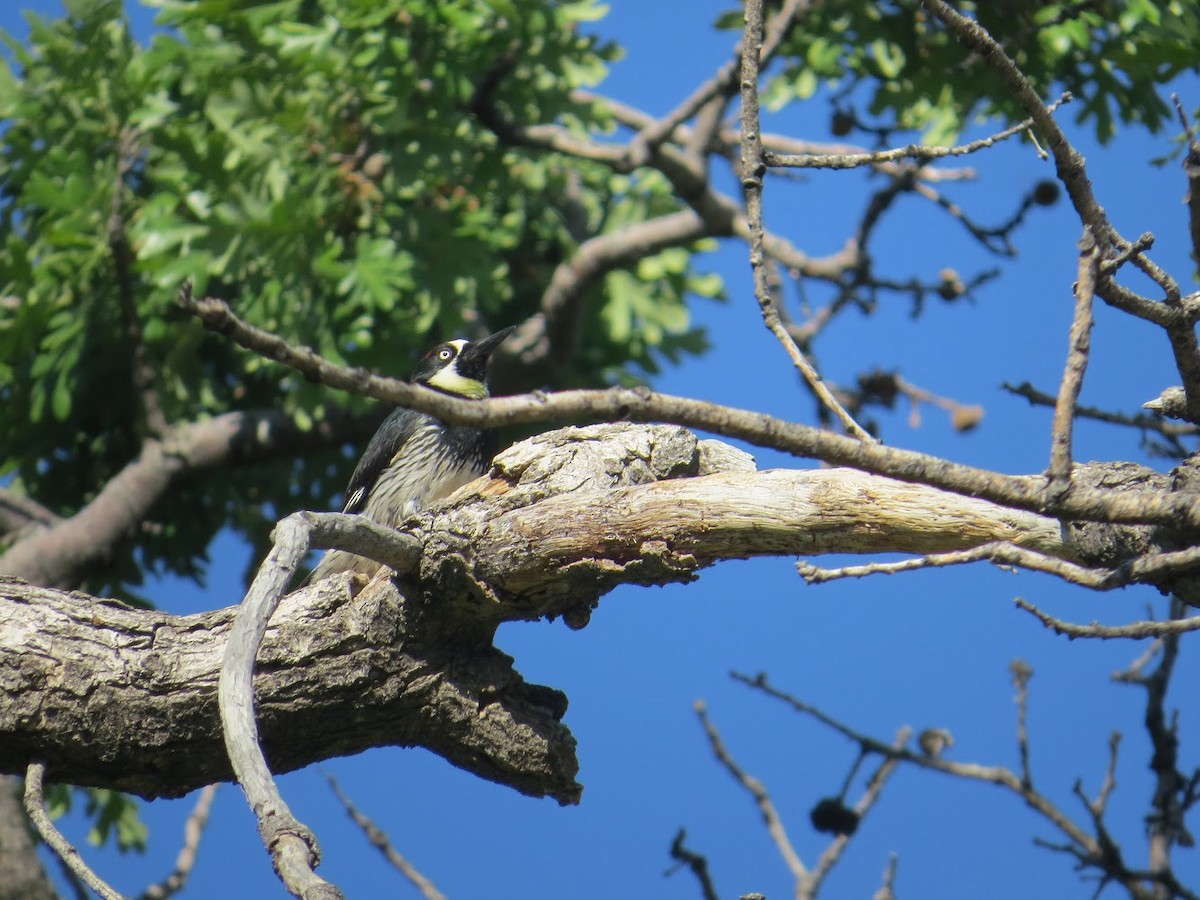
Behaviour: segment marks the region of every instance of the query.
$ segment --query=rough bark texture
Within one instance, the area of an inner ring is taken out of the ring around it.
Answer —
[[[749,455],[672,426],[608,425],[565,429],[534,438],[499,455],[491,474],[405,526],[425,547],[416,571],[405,577],[373,579],[366,587],[343,576],[297,591],[282,602],[260,653],[255,684],[264,749],[275,772],[380,745],[424,746],[464,769],[527,793],[573,802],[580,796],[573,738],[561,722],[567,699],[553,688],[526,685],[490,639],[501,621],[557,616],[580,627],[604,592],[621,583],[656,584],[690,579],[702,567],[728,557],[895,551],[925,553],[1005,540],[1064,557],[1078,557],[1055,520],[905,482],[841,469],[755,471]],[[21,773],[30,760],[44,760],[53,780],[118,788],[145,796],[175,796],[231,775],[220,737],[215,692],[222,653],[235,608],[182,617],[0,580],[0,686],[8,699],[0,708],[0,772]]]
[[[699,569],[723,559],[768,555],[810,556],[829,553],[930,552],[964,548],[995,540],[1007,540],[1059,556],[1071,557],[1056,520],[923,486],[842,468],[755,471],[752,457],[717,441],[699,441],[690,431],[673,426],[605,425],[562,429],[532,438],[497,456],[491,478],[475,495],[461,493],[417,531],[425,545],[420,580],[456,596],[477,598],[475,615],[498,621],[564,615],[572,622],[583,621],[600,596],[619,584],[656,584],[691,580]]]
[[[259,659],[256,693],[264,746],[274,771],[288,771],[325,758],[383,745],[425,746],[470,771],[532,794],[549,794],[566,803],[578,799],[573,739],[555,717],[565,707],[560,695],[548,710],[544,691],[528,691],[506,657],[489,647],[425,648],[405,634],[404,600],[395,588],[382,580],[350,598],[341,579],[291,595],[278,610]],[[0,771],[20,773],[31,759],[47,762],[49,778],[79,784],[112,787],[147,797],[182,795],[204,784],[231,777],[218,725],[216,687],[222,650],[235,609],[184,617],[132,609],[118,603],[40,589],[12,581],[0,583],[0,631],[6,651],[0,659],[0,685],[10,700],[0,708]]]

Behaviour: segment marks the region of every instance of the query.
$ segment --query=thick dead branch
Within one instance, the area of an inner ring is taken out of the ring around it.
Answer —
[[[320,760],[378,746],[424,746],[477,775],[531,793],[574,803],[579,797],[573,739],[558,720],[564,700],[556,692],[527,686],[512,669],[512,660],[489,648],[428,648],[407,636],[407,598],[387,582],[351,597],[343,579],[335,579],[288,596],[276,613],[259,656],[255,683],[259,728],[267,758],[275,772],[289,771]],[[177,796],[232,775],[222,741],[216,692],[220,663],[236,607],[186,617],[0,580],[0,682],[8,699],[0,709],[0,772],[22,772],[30,759],[45,758],[52,778],[68,783],[110,787],[147,797]]]
[[[602,593],[621,583],[657,584],[693,578],[697,570],[720,559],[749,556],[948,549],[1004,538],[1049,553],[1071,554],[1055,521],[924,487],[845,470],[755,472],[748,455],[671,426],[610,425],[567,429],[536,437],[499,455],[493,473],[405,525],[423,550],[411,577],[377,581],[351,597],[345,578],[331,579],[286,596],[272,618],[256,662],[255,693],[263,749],[274,773],[375,746],[424,746],[481,777],[570,803],[578,798],[573,740],[560,721],[566,700],[553,689],[526,685],[506,658],[487,645],[498,622],[561,615],[580,625]],[[9,581],[0,584],[0,682],[9,700],[0,707],[0,771],[22,773],[30,760],[45,759],[55,780],[123,789],[144,796],[176,796],[230,776],[217,716],[216,681],[235,609],[181,617]]]

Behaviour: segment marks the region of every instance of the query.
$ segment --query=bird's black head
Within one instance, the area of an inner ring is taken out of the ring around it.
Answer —
[[[481,399],[488,396],[487,377],[488,363],[493,352],[515,328],[511,326],[478,341],[454,340],[441,344],[426,354],[416,367],[410,380],[453,395],[473,399]]]

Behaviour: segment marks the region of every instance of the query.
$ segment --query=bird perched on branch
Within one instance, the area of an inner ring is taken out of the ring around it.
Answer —
[[[352,475],[346,491],[343,513],[360,514],[379,524],[395,527],[419,510],[486,472],[496,451],[496,431],[447,424],[433,416],[400,407],[392,411],[369,442]],[[509,327],[478,341],[454,340],[441,344],[426,354],[416,367],[409,382],[473,401],[489,396],[487,377],[491,354],[515,328]],[[311,573],[308,582],[346,571],[373,573],[380,564],[347,552],[331,549]]]

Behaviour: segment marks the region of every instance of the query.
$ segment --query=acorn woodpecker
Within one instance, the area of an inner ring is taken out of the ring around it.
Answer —
[[[394,527],[419,510],[485,473],[497,449],[496,431],[448,424],[425,413],[399,408],[392,411],[369,442],[352,475],[346,491],[343,513],[361,514],[380,524]],[[439,345],[425,355],[414,370],[409,382],[467,399],[482,399],[488,397],[488,363],[493,352],[515,328],[508,327],[479,341],[453,340]],[[310,574],[308,583],[346,570],[368,574],[377,571],[379,564],[348,552],[330,550]]]

